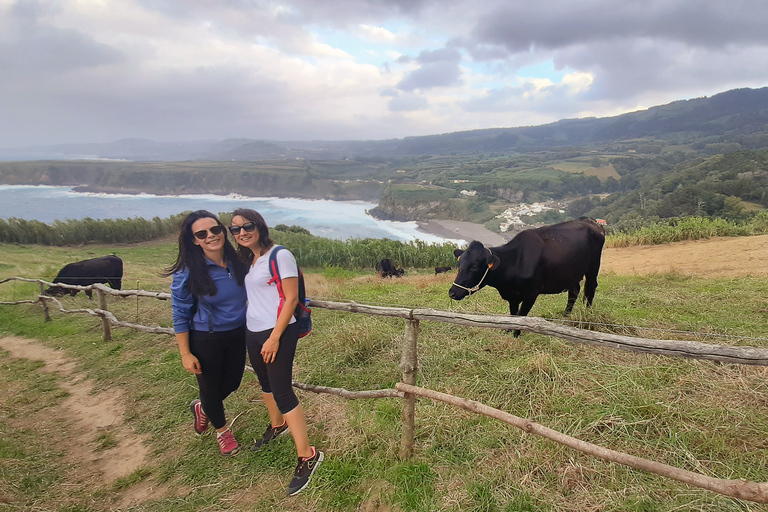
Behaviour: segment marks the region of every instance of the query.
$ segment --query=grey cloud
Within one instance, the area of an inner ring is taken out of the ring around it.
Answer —
[[[673,0],[652,0],[648,2],[610,2],[606,0],[587,0],[575,3],[568,0],[542,0],[538,2],[510,2],[503,0],[488,0],[473,27],[460,41],[473,60],[494,63],[494,67],[507,67],[511,73],[524,66],[550,60],[558,70],[566,69],[590,73],[594,81],[587,92],[571,99],[580,102],[581,110],[589,109],[593,103],[619,102],[630,105],[683,95],[712,94],[740,84],[765,85],[764,65],[768,51],[768,32],[763,28],[768,22],[768,3],[751,0],[738,0],[734,2]],[[544,112],[548,105],[538,105]],[[469,105],[483,105],[472,101]],[[493,103],[490,96],[484,100]]]
[[[649,2],[616,2],[605,0],[595,0],[584,2],[572,2],[568,0],[543,0],[539,2],[498,3],[496,8],[481,15],[472,33],[472,39],[479,43],[505,47],[510,54],[542,48],[561,48],[571,45],[611,39],[650,38],[684,42],[690,45],[714,48],[733,42],[768,42],[768,34],[763,28],[768,17],[768,3],[745,0],[735,2],[672,0]]]
[[[421,110],[429,107],[428,100],[424,97],[416,94],[406,93],[393,98],[389,103],[389,109],[393,112],[401,112]]]
[[[404,77],[397,87],[404,91],[423,90],[436,87],[458,85],[461,81],[461,71],[459,67],[461,60],[461,53],[455,49],[444,48],[439,50],[431,51],[424,51],[415,59],[421,66]]]
[[[285,14],[284,18],[293,22],[315,22],[322,21],[338,26],[351,22],[355,23],[363,21],[373,23],[377,20],[386,19],[392,17],[415,17],[431,0],[336,0],[332,2],[328,1],[308,0],[289,0],[284,3],[294,8],[289,12]]]
[[[501,87],[493,89],[486,94],[461,103],[460,105],[466,112],[514,112],[518,113],[529,112],[545,115],[557,114],[562,117],[569,117],[577,114],[583,105],[576,99],[566,85],[554,85],[544,88],[540,94],[532,95],[535,90],[533,84],[524,84],[516,87]]]
[[[438,63],[446,61],[451,62],[458,62],[461,58],[460,53],[454,49],[444,48],[439,50],[429,51],[424,51],[420,53],[416,60],[422,64],[427,64]]]
[[[26,95],[15,94],[12,102],[5,102],[9,92],[0,82],[0,110],[15,120],[13,124],[0,123],[0,138],[6,146],[17,140],[35,140],[43,142],[107,141],[125,137],[143,137],[161,140],[191,140],[205,138],[246,137],[263,138],[288,137],[296,120],[284,111],[284,105],[295,103],[282,83],[263,78],[253,79],[250,70],[220,67],[200,69],[184,73],[167,73],[154,76],[152,81],[133,82],[127,72],[117,77],[106,74],[81,83],[78,88],[62,85],[56,95],[44,90],[46,84],[36,84]]]
[[[19,22],[24,20],[33,22],[40,16],[51,11],[56,7],[49,4],[44,4],[37,0],[22,1],[18,0],[10,7],[10,14],[15,17],[15,21]]]
[[[352,23],[374,23],[393,18],[412,18],[427,6],[441,0],[282,0],[278,2],[269,2],[262,0],[135,0],[145,8],[175,19],[220,19],[223,12],[234,12],[244,19],[257,18],[278,4],[286,9],[281,9],[274,20],[279,24],[286,26],[323,23],[339,27]]]
[[[16,78],[23,74],[30,78],[34,76],[61,73],[78,69],[121,62],[124,58],[120,52],[113,48],[96,42],[91,38],[76,31],[55,29],[49,28],[26,35],[21,39],[8,43],[0,43],[0,67],[3,71],[0,81]]]
[[[294,14],[277,13],[262,1],[246,0],[134,0],[147,10],[160,13],[171,20],[180,20],[186,22],[195,21],[206,25],[206,30],[220,34],[222,38],[246,41],[268,41],[271,46],[285,53],[294,55],[302,53],[312,40],[309,30],[303,26],[304,22],[310,25],[313,21]]]
[[[0,42],[0,68],[3,72],[0,76],[0,82],[17,80],[24,81],[86,68],[121,62],[125,58],[118,50],[97,41],[80,31],[56,28],[39,21],[41,14],[50,14],[50,6],[44,6],[37,2],[17,2],[4,14],[0,10],[0,17],[5,18],[4,25],[8,28]]]
[[[509,56],[509,52],[501,45],[478,44],[472,40],[471,42],[466,43],[466,48],[472,58],[479,61],[488,61],[505,59]]]
[[[392,88],[384,88],[379,94],[383,97],[396,97],[400,95],[400,94],[396,89]]]

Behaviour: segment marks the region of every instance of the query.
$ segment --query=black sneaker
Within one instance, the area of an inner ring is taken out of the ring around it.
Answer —
[[[251,448],[252,451],[256,451],[276,438],[290,431],[286,421],[284,421],[283,425],[276,427],[272,427],[271,423],[268,425],[266,430],[261,439],[256,440],[254,444]]]
[[[324,459],[324,455],[322,451],[316,450],[315,447],[311,447],[314,454],[311,458],[299,458],[298,463],[296,467],[294,476],[288,488],[288,495],[293,496],[305,489],[308,485],[314,472]]]

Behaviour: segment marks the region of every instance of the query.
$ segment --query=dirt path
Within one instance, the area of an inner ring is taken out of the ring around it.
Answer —
[[[640,246],[624,248],[604,248],[601,269],[601,273],[610,272],[621,275],[631,274],[668,273],[672,272],[703,277],[730,277],[741,276],[768,277],[768,235],[746,237],[726,237],[703,240],[678,242],[655,246]]]
[[[146,436],[135,435],[130,429],[124,428],[123,421],[124,397],[121,390],[113,388],[95,394],[93,383],[76,372],[76,364],[67,358],[63,351],[57,351],[33,340],[14,337],[1,337],[0,347],[10,353],[12,357],[43,361],[44,365],[39,371],[55,373],[63,377],[59,385],[70,394],[54,411],[47,409],[36,414],[49,418],[64,418],[68,426],[67,435],[57,436],[51,441],[61,443],[61,450],[66,453],[66,460],[73,463],[75,470],[67,474],[67,479],[74,483],[96,485],[108,484],[121,477],[127,476],[144,464],[149,451],[145,444]],[[46,419],[27,417],[19,421],[37,424]],[[99,444],[99,439],[109,439],[108,443]]]

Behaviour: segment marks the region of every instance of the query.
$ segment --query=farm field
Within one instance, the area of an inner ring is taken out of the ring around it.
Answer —
[[[601,160],[598,156],[602,164],[596,167],[592,165],[592,159],[588,157],[583,157],[555,163],[550,166],[554,168],[565,172],[576,173],[583,173],[587,176],[596,176],[603,181],[609,177],[616,179],[622,178],[616,171],[613,165],[607,162],[610,156],[603,156]]]
[[[399,460],[400,401],[393,399],[347,401],[338,397],[299,392],[309,420],[310,440],[325,451],[326,458],[310,488],[293,499],[283,496],[295,462],[291,439],[282,439],[268,450],[222,459],[211,435],[194,436],[187,404],[195,396],[194,379],[181,368],[173,338],[115,328],[111,342],[104,342],[99,319],[52,312],[53,322],[44,323],[40,305],[0,306],[0,510],[104,511],[268,510],[739,511],[768,510],[768,506],[736,500],[582,454],[492,420],[421,398],[416,405],[416,452],[411,460]],[[526,333],[518,340],[502,332],[423,322],[419,339],[419,385],[476,400],[589,442],[718,478],[767,481],[768,368],[636,354],[572,344],[550,337]],[[681,336],[711,343],[768,347],[767,235],[605,250],[594,307],[587,311],[579,301],[572,319],[606,325],[614,333],[667,339]],[[296,381],[355,390],[390,388],[400,379],[399,363],[404,321],[314,309],[315,331],[301,342],[296,361]],[[310,298],[392,306],[429,307],[479,313],[504,313],[505,306],[492,289],[464,301],[451,304],[446,293],[454,276],[408,269],[405,278],[382,280],[365,271],[305,269]],[[0,246],[0,279],[14,275],[34,277],[60,268],[60,262],[117,252],[126,262],[125,288],[166,291],[169,281],[156,275],[173,257],[173,243],[157,242],[113,247],[47,248]],[[245,447],[263,432],[267,416],[253,377],[247,373],[242,386],[226,403],[235,434]],[[170,325],[169,304],[151,299],[113,298],[108,306],[119,318],[149,325]],[[531,315],[560,320],[565,294],[540,297]],[[15,282],[0,285],[0,302],[33,298],[38,285]],[[81,294],[61,299],[67,309],[98,307]]]
[[[748,237],[725,237],[677,242],[663,245],[650,245],[604,249],[601,269],[601,273],[611,272],[621,275],[664,273],[676,273],[699,277],[723,277],[750,276],[768,278],[768,234]]]

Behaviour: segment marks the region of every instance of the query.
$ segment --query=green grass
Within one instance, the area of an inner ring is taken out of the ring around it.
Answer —
[[[679,241],[705,239],[717,236],[748,236],[759,235],[768,233],[768,212],[763,211],[743,222],[730,221],[722,218],[712,218],[691,216],[656,221],[640,228],[626,231],[610,233],[606,240],[606,247],[624,247],[636,245],[659,245]]]
[[[397,399],[347,401],[333,396],[299,393],[308,418],[310,440],[327,455],[309,490],[292,499],[283,496],[296,459],[292,441],[284,437],[258,453],[247,451],[231,459],[221,457],[211,435],[194,436],[188,406],[196,390],[194,378],[182,369],[173,338],[115,328],[112,342],[103,342],[99,318],[52,313],[53,321],[45,324],[40,305],[0,306],[0,334],[27,337],[65,353],[81,377],[92,380],[96,392],[119,388],[127,398],[123,430],[146,437],[150,455],[140,469],[112,483],[73,482],[83,469],[69,457],[66,434],[75,427],[55,414],[67,397],[62,374],[40,372],[41,363],[0,354],[0,509],[87,510],[114,510],[121,499],[146,487],[154,490],[130,510],[152,511],[225,510],[584,511],[741,511],[765,509],[581,454],[501,423],[425,399],[417,401],[417,445],[412,460],[398,459],[401,404]],[[592,443],[721,478],[768,481],[765,403],[768,369],[629,353],[574,344],[526,332],[518,340],[500,331],[421,322],[418,385],[482,402]],[[715,343],[768,346],[765,300],[768,282],[753,278],[704,279],[670,274],[639,276],[602,275],[592,310],[578,302],[571,319],[606,324],[602,328],[625,334],[664,338],[679,336],[659,329],[695,331],[693,338]],[[303,382],[357,390],[391,387],[402,378],[399,364],[404,325],[402,320],[314,309],[314,333],[300,342],[294,378]],[[453,277],[409,269],[403,279],[379,280],[369,271],[326,269],[305,269],[309,297],[396,306],[447,308],[465,312],[504,313],[507,307],[492,288],[455,304],[446,295]],[[0,245],[0,278],[16,275],[35,277],[68,257],[116,252],[125,259],[128,289],[138,277],[142,289],[167,290],[168,280],[156,274],[173,259],[173,242],[108,247],[46,248]],[[226,403],[238,439],[245,444],[262,433],[267,419],[253,375],[246,374],[242,387]],[[152,325],[170,325],[170,305],[154,299],[109,299],[109,308],[121,319]],[[540,297],[531,315],[559,320],[567,298],[564,294]],[[0,301],[34,297],[35,284],[7,283],[0,287]],[[98,455],[120,442],[116,430],[100,430],[88,446]],[[95,306],[83,295],[62,298],[67,308]]]

